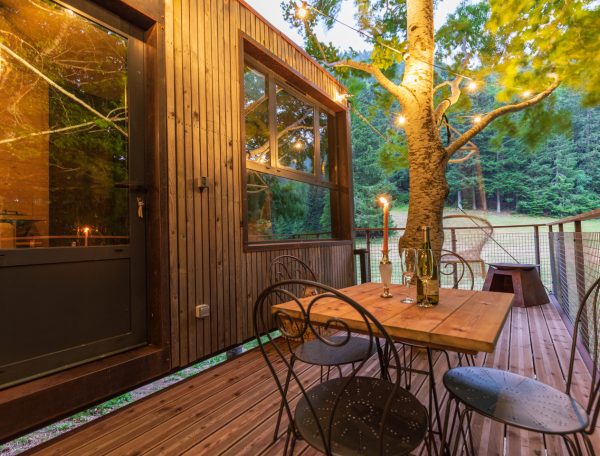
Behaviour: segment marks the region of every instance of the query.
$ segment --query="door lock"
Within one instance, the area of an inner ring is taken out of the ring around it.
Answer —
[[[144,217],[144,210],[145,202],[143,198],[138,196],[137,199],[137,215],[139,219],[143,219]]]

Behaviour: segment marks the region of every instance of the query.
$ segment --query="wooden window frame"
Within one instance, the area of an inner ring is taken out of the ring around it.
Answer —
[[[246,160],[246,169],[306,183],[335,190],[338,186],[332,181],[331,174],[325,179],[319,169],[321,157],[320,152],[320,113],[326,113],[329,119],[335,118],[335,114],[309,95],[303,94],[288,83],[276,73],[250,56],[245,56],[244,67],[248,66],[265,76],[266,88],[268,95],[269,136],[270,164],[262,164]],[[279,165],[279,151],[276,120],[276,86],[282,87],[288,93],[310,106],[314,110],[313,120],[314,142],[313,173],[297,171],[285,166]],[[335,152],[335,143],[332,144],[332,137],[335,137],[335,125],[328,125],[328,136],[330,143],[330,148]],[[245,129],[245,117],[242,112],[243,124]]]
[[[242,221],[244,248],[245,252],[346,244],[352,240],[352,209],[350,157],[349,119],[348,107],[334,100],[322,90],[307,80],[288,65],[241,31],[240,33],[240,112],[242,177]],[[248,236],[247,195],[246,191],[247,169],[267,174],[329,189],[330,193],[331,227],[331,237],[320,239],[290,239],[250,242]],[[314,170],[312,174],[277,166],[276,128],[274,111],[275,107],[275,84],[280,85],[292,95],[315,108],[314,122],[315,130],[315,143]],[[244,73],[246,64],[266,76],[266,88],[269,92],[270,145],[271,155],[269,166],[251,162],[246,159],[245,138],[244,91]],[[322,112],[328,114],[328,129],[329,145],[328,149],[329,171],[328,181],[320,174],[320,121],[319,116]]]

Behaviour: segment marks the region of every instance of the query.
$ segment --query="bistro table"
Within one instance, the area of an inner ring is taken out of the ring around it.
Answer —
[[[389,288],[393,298],[381,298],[382,284],[370,282],[338,290],[362,306],[376,318],[394,341],[419,345],[427,348],[430,382],[439,434],[441,435],[441,419],[439,415],[439,404],[436,391],[431,349],[441,349],[469,354],[480,352],[493,352],[513,302],[514,294],[507,293],[440,288],[439,305],[429,308],[420,308],[413,304],[400,303],[401,298],[407,295],[415,297],[416,286],[407,290],[405,286],[392,284]],[[343,320],[352,331],[360,333],[366,331],[365,323],[358,313],[333,298],[325,298],[315,304],[311,310],[311,323],[324,323],[333,318]],[[292,318],[301,318],[301,313],[296,302],[276,304],[272,311],[283,310]],[[300,299],[301,304],[310,303],[311,297]]]

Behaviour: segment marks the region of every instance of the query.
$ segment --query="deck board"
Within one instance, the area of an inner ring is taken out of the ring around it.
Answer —
[[[278,440],[273,444],[273,435],[279,398],[270,375],[258,350],[254,350],[106,416],[30,451],[29,454],[48,455],[78,454],[111,455],[141,454],[262,455],[267,456],[282,454],[286,434],[281,430]],[[514,308],[507,321],[494,353],[478,355],[476,364],[506,369],[541,380],[556,387],[563,388],[568,364],[570,337],[555,308],[549,305],[525,309]],[[564,454],[564,448],[559,438],[542,438],[538,435],[510,428],[483,418],[476,418],[473,424],[475,444],[481,455],[526,454],[544,454],[545,447],[548,455]],[[576,363],[577,381],[575,387],[576,397],[583,403],[583,386],[590,377],[582,361]],[[427,379],[423,376],[414,376],[411,391],[422,401],[427,401]],[[446,368],[446,358],[436,352],[434,363],[439,381]],[[427,364],[425,350],[415,350],[414,368],[424,368]],[[302,366],[303,377],[308,383],[317,381],[318,369]],[[298,442],[295,454],[310,456],[318,453],[302,442]],[[368,374],[378,373],[378,363],[371,362],[364,368]],[[437,388],[440,397],[446,397],[441,381]],[[283,372],[283,365],[277,365],[278,373]],[[287,418],[283,417],[283,430],[287,424]],[[600,446],[596,437],[593,444]],[[451,353],[452,361],[457,356]]]

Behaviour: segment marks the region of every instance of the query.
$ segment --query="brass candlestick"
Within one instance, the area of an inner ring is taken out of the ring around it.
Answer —
[[[383,291],[380,296],[384,298],[391,298],[392,296],[389,290],[392,278],[392,264],[388,257],[388,252],[383,250],[383,255],[382,259],[379,264],[380,274],[383,286]]]

